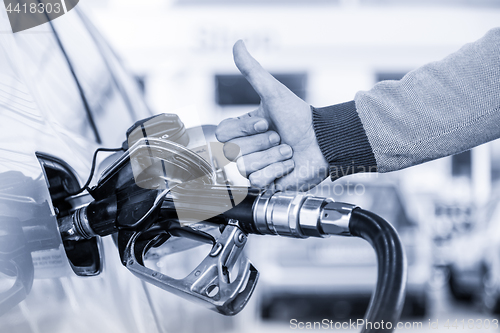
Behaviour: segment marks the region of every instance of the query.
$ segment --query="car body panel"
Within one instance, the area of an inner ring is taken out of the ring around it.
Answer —
[[[2,65],[0,76],[0,110],[1,114],[0,149],[0,214],[1,256],[0,290],[6,311],[0,318],[0,330],[14,333],[27,331],[46,332],[155,332],[162,328],[177,329],[183,322],[178,320],[182,316],[188,318],[206,310],[202,308],[189,308],[183,300],[147,285],[132,275],[121,264],[115,245],[110,237],[104,238],[100,246],[105,259],[103,273],[94,277],[80,278],[75,275],[69,265],[57,228],[56,212],[52,204],[45,173],[35,153],[40,152],[66,162],[81,184],[88,178],[94,150],[100,146],[119,147],[124,139],[126,130],[134,121],[151,115],[128,77],[108,48],[90,50],[92,43],[100,43],[99,39],[93,40],[79,18],[80,12],[76,9],[52,22],[73,63],[73,70],[82,79],[81,86],[85,94],[100,135],[101,143],[97,141],[70,68],[49,25],[42,25],[27,32],[14,35],[7,33],[0,34],[0,58]],[[17,286],[12,263],[17,263],[18,273],[26,271],[25,276],[33,275],[32,285],[26,282],[9,304],[8,291]],[[5,10],[0,9],[2,29],[7,30]],[[156,307],[171,314],[160,318],[156,317]],[[31,258],[32,272],[28,262],[19,259]],[[70,37],[82,36],[79,43]]]

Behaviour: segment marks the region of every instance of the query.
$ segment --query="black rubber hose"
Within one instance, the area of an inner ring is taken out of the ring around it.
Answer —
[[[368,310],[365,316],[363,328],[360,332],[392,332],[396,327],[404,304],[407,274],[407,264],[403,246],[396,231],[392,225],[377,215],[359,208],[355,208],[352,212],[349,224],[350,233],[354,236],[362,238],[369,242],[375,250],[378,264],[378,278],[375,292],[372,296]]]

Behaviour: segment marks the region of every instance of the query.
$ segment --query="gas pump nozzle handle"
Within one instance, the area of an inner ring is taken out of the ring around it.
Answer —
[[[217,240],[209,254],[196,268],[183,279],[176,279],[148,268],[142,262],[142,258],[138,258],[148,244],[140,245],[139,239],[142,233],[136,233],[129,240],[124,252],[123,260],[126,267],[136,276],[160,288],[192,301],[199,303],[223,315],[234,315],[240,312],[248,302],[256,285],[259,274],[257,270],[247,258],[240,255],[247,240],[246,235],[237,225],[228,224]],[[234,267],[238,267],[238,274],[234,276],[229,276]]]

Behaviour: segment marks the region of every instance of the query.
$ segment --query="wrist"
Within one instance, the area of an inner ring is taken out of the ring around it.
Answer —
[[[329,172],[333,181],[345,175],[361,172],[377,172],[377,165],[375,157],[367,136],[357,112],[354,101],[350,102],[344,103],[322,108],[315,108],[311,106],[313,121],[313,127],[319,148],[329,167]]]
[[[329,175],[330,171],[330,165],[326,158],[323,154],[316,140],[316,144],[312,147],[312,156],[313,154],[311,161],[314,161],[314,166],[315,170],[318,170],[314,173],[319,177],[320,181],[320,182],[327,178]]]

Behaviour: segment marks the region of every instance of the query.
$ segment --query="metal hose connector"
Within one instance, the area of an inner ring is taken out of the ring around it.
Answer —
[[[76,210],[71,214],[64,217],[58,219],[59,229],[63,240],[71,240],[76,241],[84,239],[89,239],[98,235],[92,229],[89,223],[87,216],[87,205]]]
[[[318,237],[322,238],[331,235],[350,235],[348,224],[350,219],[351,211],[357,206],[349,204],[335,202],[329,198],[312,196],[304,193],[288,192],[271,192],[267,191],[260,194],[254,203],[253,210],[253,215],[254,225],[258,232],[262,234],[278,235],[288,237],[297,238]]]

